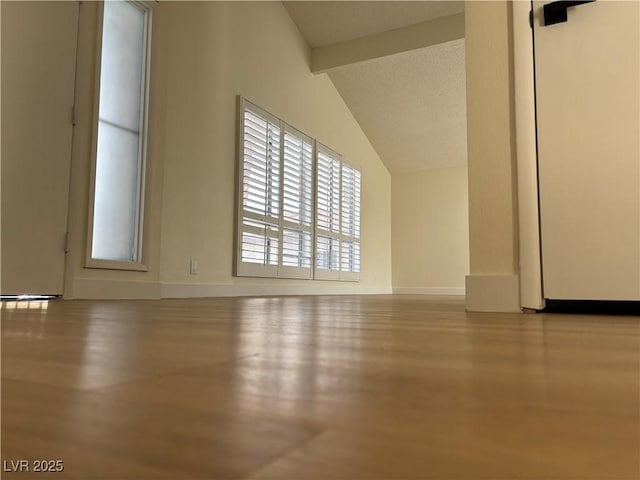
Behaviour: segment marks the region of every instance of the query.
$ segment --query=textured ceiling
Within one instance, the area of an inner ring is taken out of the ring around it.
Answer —
[[[340,94],[390,172],[394,174],[404,174],[432,168],[462,166],[467,164],[466,141],[466,107],[464,38],[429,47],[344,66],[329,71],[329,75]],[[464,2],[445,1],[294,1],[283,2],[294,22],[312,48],[327,46],[464,12]]]
[[[467,164],[466,140],[465,48],[463,39],[344,67],[331,71],[329,75],[347,105],[391,173],[398,174],[409,173],[430,168],[462,166]]]
[[[453,15],[464,11],[464,1],[459,1],[295,1],[291,2],[283,2],[291,17],[309,44],[312,48],[329,45],[426,21],[445,16]]]

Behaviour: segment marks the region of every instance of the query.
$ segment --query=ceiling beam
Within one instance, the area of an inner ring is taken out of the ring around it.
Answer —
[[[439,18],[401,28],[362,37],[328,46],[313,48],[311,59],[311,69],[313,73],[320,73],[348,65],[369,60],[464,38],[465,25],[464,20],[464,13]]]

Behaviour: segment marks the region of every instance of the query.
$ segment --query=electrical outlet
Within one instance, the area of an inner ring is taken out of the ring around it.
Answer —
[[[191,275],[196,275],[198,272],[198,264],[197,260],[193,259],[191,259],[190,262],[190,269],[189,271]]]

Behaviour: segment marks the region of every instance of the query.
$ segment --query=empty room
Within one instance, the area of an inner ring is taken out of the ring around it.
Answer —
[[[639,480],[640,470],[640,3],[636,1],[128,1],[1,1],[1,40],[1,303],[1,478],[146,479],[439,479]]]

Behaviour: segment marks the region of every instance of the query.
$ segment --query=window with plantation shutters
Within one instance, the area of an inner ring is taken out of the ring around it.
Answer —
[[[360,206],[361,174],[357,169],[344,163],[341,156],[321,144],[317,144],[316,159],[316,243],[315,247],[316,263],[314,279],[359,281],[360,265]]]
[[[292,127],[285,125],[283,139],[282,211],[281,223],[282,227],[282,247],[280,277],[311,278],[312,274],[313,204],[313,140]]]
[[[241,208],[239,213],[238,250],[237,274],[242,275],[276,276],[279,262],[280,213],[281,207],[280,192],[281,154],[280,144],[281,138],[280,121],[266,112],[253,105],[243,102],[241,140]]]
[[[340,264],[341,278],[354,280],[359,278],[360,266],[360,205],[361,183],[361,174],[357,169],[343,163],[341,184],[342,188],[341,199],[341,233]]]
[[[358,280],[360,269],[360,199],[361,177],[358,170],[344,163],[339,155],[306,135],[244,99],[240,99],[238,209],[236,275],[287,278],[312,279]]]
[[[326,147],[318,143],[316,155],[316,259],[315,279],[339,279],[340,265],[340,221],[341,173],[341,160],[339,155]]]

